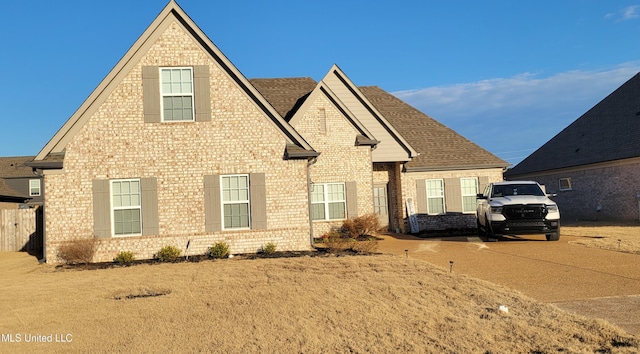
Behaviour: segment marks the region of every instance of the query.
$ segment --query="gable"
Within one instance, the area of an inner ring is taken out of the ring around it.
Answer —
[[[504,174],[510,176],[564,168],[581,166],[618,160],[640,157],[640,81],[640,73],[638,73],[585,113],[517,165]]]
[[[322,81],[339,99],[352,113],[371,133],[380,142],[372,153],[373,162],[386,162],[409,161],[411,157],[417,156],[417,152],[413,148],[397,131],[396,128],[387,123],[386,117],[379,113],[367,100],[339,68],[335,64],[322,80]]]
[[[379,143],[373,135],[330,89],[323,82],[317,83],[312,78],[278,78],[276,79],[251,79],[250,81],[257,89],[297,131],[309,141],[313,140],[319,135],[327,136],[331,132],[342,131],[342,139],[339,143],[349,145],[375,145]],[[315,148],[319,148],[313,141],[312,144]],[[341,128],[331,125],[339,124]]]
[[[225,78],[217,82],[211,82],[210,89],[215,92],[218,84],[232,84],[247,97],[248,104],[260,111],[285,141],[282,150],[289,146],[314,154],[313,150],[291,126],[268,104],[235,67],[191,20],[173,0],[171,0],[165,8],[81,106],[36,156],[35,161],[44,161],[48,155],[64,153],[67,146],[89,120],[122,83],[128,77],[133,73],[138,81],[141,77],[141,63],[151,66],[172,65],[185,65],[185,61],[180,58],[185,51],[197,49],[200,57],[186,65],[207,65],[212,68],[217,68]],[[165,60],[161,63],[150,60],[145,63],[145,55],[161,40],[168,38],[178,38],[177,31],[187,39],[166,42],[166,47],[160,49],[165,51]],[[130,97],[128,92],[119,92],[120,97],[124,102]],[[221,107],[219,111],[224,111],[225,107]],[[168,47],[176,50],[167,51]]]

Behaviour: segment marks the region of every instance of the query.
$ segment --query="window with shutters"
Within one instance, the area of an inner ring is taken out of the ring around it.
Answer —
[[[162,120],[166,122],[179,121],[194,121],[194,102],[193,75],[192,68],[188,67],[174,67],[170,68],[160,68],[160,84],[161,104]]]
[[[429,215],[436,215],[443,214],[445,210],[444,184],[442,179],[431,179],[426,181],[427,203],[427,211]]]
[[[463,213],[475,213],[476,209],[478,189],[478,179],[474,177],[475,178],[462,178],[460,179],[462,199]]]
[[[238,229],[250,227],[250,202],[249,175],[245,174],[241,175],[226,175],[221,177],[221,186],[223,221],[223,229]]]
[[[121,180],[111,180],[111,198],[112,220],[113,233],[117,236],[133,236],[142,234],[142,212],[140,179],[123,179]]]
[[[311,195],[312,220],[338,220],[345,219],[347,206],[346,199],[345,183],[327,183],[325,184],[313,184]]]

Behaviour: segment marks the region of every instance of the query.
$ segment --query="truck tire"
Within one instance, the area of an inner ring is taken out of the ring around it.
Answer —
[[[558,241],[560,237],[560,234],[559,229],[558,231],[550,234],[546,234],[546,240],[549,241]]]
[[[481,237],[486,235],[485,231],[480,223],[478,219],[476,219],[477,229],[477,235]]]

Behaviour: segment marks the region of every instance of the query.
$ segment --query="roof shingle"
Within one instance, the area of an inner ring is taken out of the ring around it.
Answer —
[[[437,121],[401,100],[376,86],[367,86],[358,88],[375,107],[400,133],[420,155],[405,164],[406,170],[470,169],[475,168],[504,168],[509,164]]]
[[[517,165],[505,173],[506,177],[569,167],[573,167],[623,159],[636,157],[640,156],[640,72],[630,79],[568,126],[537,150]]]

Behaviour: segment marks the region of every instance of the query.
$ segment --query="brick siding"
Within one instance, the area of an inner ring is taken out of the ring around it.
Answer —
[[[62,242],[79,238],[93,238],[92,180],[153,177],[157,179],[159,235],[149,236],[115,237],[98,239],[98,250],[94,261],[110,261],[119,251],[133,251],[138,258],[151,258],[162,246],[171,245],[184,249],[189,239],[191,254],[204,253],[207,247],[220,240],[228,242],[232,253],[255,252],[268,242],[274,242],[281,251],[310,249],[307,205],[306,160],[282,160],[286,141],[282,134],[230,78],[228,74],[184,31],[182,26],[174,22],[157,40],[112,93],[102,101],[97,109],[66,147],[63,171],[45,174],[46,254],[47,262],[57,262],[57,249]],[[210,69],[210,86],[212,118],[209,122],[145,123],[143,118],[142,65],[164,66],[183,66],[208,65]],[[204,194],[203,175],[263,172],[266,178],[268,229],[205,233]]]

